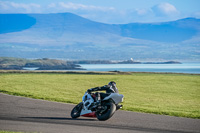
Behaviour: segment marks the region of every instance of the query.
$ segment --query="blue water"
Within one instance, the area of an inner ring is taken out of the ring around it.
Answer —
[[[114,71],[131,72],[162,72],[183,73],[187,73],[200,74],[200,63],[185,63],[181,64],[80,64],[82,68],[87,69],[87,71]]]

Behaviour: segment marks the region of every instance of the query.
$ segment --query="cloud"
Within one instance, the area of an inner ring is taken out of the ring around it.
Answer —
[[[196,18],[200,18],[200,12],[194,12],[191,16]]]
[[[59,2],[55,3],[50,3],[47,7],[46,9],[49,11],[52,10],[53,12],[58,11],[64,11],[62,12],[71,11],[103,11],[101,12],[116,10],[112,7],[104,7],[98,6],[88,5],[80,4],[69,2],[68,3],[62,2]]]
[[[116,19],[114,18],[119,16],[120,12],[121,11],[117,11],[115,8],[111,7],[96,6],[92,5],[87,5],[69,2],[53,2],[46,5],[41,5],[32,3],[28,4],[14,2],[4,1],[0,0],[0,13],[59,13],[68,12],[73,13],[92,20],[107,23],[109,23],[110,20],[113,24]]]
[[[36,13],[40,11],[41,7],[39,4],[30,3],[30,4],[17,3],[13,2],[4,1],[0,1],[0,13]]]
[[[49,12],[53,13],[62,12],[68,12],[73,13],[86,18],[96,21],[100,22],[109,23],[115,21],[115,16],[116,18],[118,14],[119,16],[118,10],[112,7],[106,7],[100,6],[88,5],[80,4],[69,2],[53,2],[55,3],[51,3],[46,7],[45,12],[49,13]]]
[[[127,23],[138,22],[154,22],[169,21],[174,20],[185,17],[194,16],[200,17],[200,13],[198,11],[194,14],[183,14],[178,11],[174,5],[167,3],[161,3],[149,8],[144,8],[122,9],[117,9],[113,7],[98,6],[81,4],[80,3],[66,2],[53,2],[45,5],[41,5],[33,3],[24,4],[24,3],[13,2],[0,0],[0,13],[57,13],[70,12],[89,19],[95,21],[104,23],[117,24]]]
[[[137,9],[139,8],[135,9],[135,11],[137,14],[138,15],[145,15],[150,12],[146,9]]]
[[[153,12],[154,12],[156,16],[175,16],[179,15],[179,12],[174,5],[167,3],[161,3],[157,5],[156,5],[151,8]]]
[[[28,4],[5,1],[2,1],[0,0],[0,13],[53,13],[58,12],[77,11],[75,12],[82,11],[86,11],[104,12],[113,11],[116,9],[112,7],[105,7],[89,5],[79,4],[70,2],[64,3],[66,2],[61,2],[49,3],[51,4],[40,6],[42,5],[32,3]]]

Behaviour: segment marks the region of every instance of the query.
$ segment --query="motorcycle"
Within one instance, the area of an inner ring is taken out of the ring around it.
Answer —
[[[81,116],[88,117],[94,117],[101,121],[103,121],[107,120],[112,117],[115,112],[116,111],[121,108],[123,106],[118,104],[124,101],[123,100],[124,96],[121,94],[116,93],[112,93],[106,97],[101,100],[101,104],[98,106],[95,104],[97,103],[95,100],[96,95],[95,93],[91,93],[85,92],[84,96],[82,98],[82,102],[81,102],[74,107],[71,112],[71,117],[73,118],[77,118]]]

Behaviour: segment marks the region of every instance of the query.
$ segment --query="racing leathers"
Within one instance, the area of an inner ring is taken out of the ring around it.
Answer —
[[[106,91],[106,93],[102,93],[96,92],[95,95],[96,93],[96,98],[95,98],[97,106],[99,106],[101,103],[101,99],[103,99],[108,96],[112,93],[118,93],[118,88],[117,90],[116,83],[115,82],[111,82],[107,85],[105,85],[101,87],[97,87],[93,88],[87,90],[88,93],[90,93],[94,91]]]

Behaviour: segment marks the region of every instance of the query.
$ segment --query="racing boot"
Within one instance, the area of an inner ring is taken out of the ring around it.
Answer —
[[[122,105],[117,105],[116,108],[116,110],[118,110],[124,106]]]

